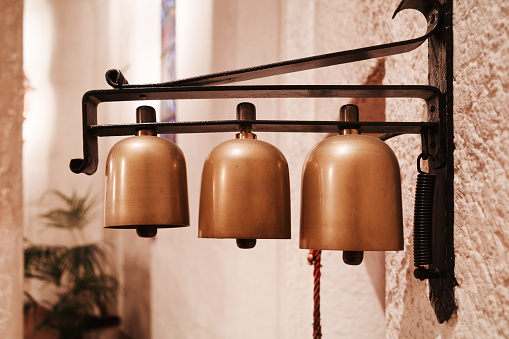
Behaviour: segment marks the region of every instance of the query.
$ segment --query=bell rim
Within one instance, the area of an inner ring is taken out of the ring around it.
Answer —
[[[205,239],[253,239],[253,238],[242,236],[244,237],[226,236],[210,236],[198,235],[198,238]],[[289,235],[276,236],[266,237],[256,237],[256,239],[266,240],[277,239],[284,239],[288,240],[292,239],[291,234]]]
[[[396,251],[400,251],[404,250],[404,245],[392,247],[388,246],[382,249],[383,248],[369,248],[357,246],[342,246],[339,249],[340,246],[307,246],[299,244],[299,249],[319,250],[336,251],[353,251],[376,252]]]
[[[154,226],[158,228],[177,228],[188,227],[191,225],[183,224],[143,224],[139,225],[121,225],[105,226],[102,228],[117,229],[136,229],[139,227],[145,227]]]

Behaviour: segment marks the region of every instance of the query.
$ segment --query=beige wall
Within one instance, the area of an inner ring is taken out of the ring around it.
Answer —
[[[0,42],[1,46],[0,55],[0,125],[2,129],[0,136],[0,338],[13,339],[22,338],[22,252],[21,248],[22,240],[23,218],[21,166],[21,130],[23,106],[22,33],[22,19],[23,5],[22,1],[0,0]]]

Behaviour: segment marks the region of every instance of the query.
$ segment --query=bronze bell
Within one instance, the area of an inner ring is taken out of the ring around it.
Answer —
[[[108,155],[106,167],[105,212],[105,228],[136,229],[139,237],[154,237],[157,233],[157,228],[164,228],[183,227],[189,225],[189,213],[185,158],[180,148],[169,140],[157,137],[154,130],[149,128],[139,130],[136,136],[124,139],[113,146]],[[148,106],[137,107],[137,123],[155,122],[155,110]]]
[[[392,149],[384,142],[374,137],[361,135],[357,129],[342,129],[340,135],[323,140],[309,152],[303,169],[302,186],[300,239],[300,248],[323,250],[342,250],[344,263],[356,265],[362,263],[363,251],[378,251],[403,250],[402,212],[400,171],[398,161]],[[352,104],[341,107],[340,121],[358,121],[358,108]]]
[[[288,165],[284,155],[275,147],[268,143],[256,139],[256,135],[252,133],[250,123],[242,124],[240,132],[236,135],[236,139],[224,142],[213,148],[205,161],[202,178],[199,212],[199,238],[236,238],[239,248],[251,248],[255,246],[257,239],[287,239],[291,238],[290,221],[290,197]],[[237,106],[237,120],[255,120],[255,106],[250,103],[242,103]]]

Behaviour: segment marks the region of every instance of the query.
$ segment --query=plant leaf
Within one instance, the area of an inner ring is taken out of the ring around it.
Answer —
[[[65,246],[30,246],[24,250],[24,267],[25,277],[30,278],[34,278],[53,283],[59,286],[62,278],[63,272],[60,262],[61,262],[61,257],[66,253],[67,249]]]
[[[104,249],[101,245],[95,243],[87,244],[69,248],[62,254],[61,261],[61,268],[68,279],[80,279],[103,274],[104,268],[103,266],[106,259],[106,254]]]
[[[56,207],[40,215],[46,222],[46,225],[51,227],[72,229],[74,228],[81,229],[86,226],[97,216],[97,212],[93,210],[97,204],[96,200],[91,198],[89,193],[79,197],[75,191],[69,196],[59,191],[55,190],[50,192],[62,201],[62,206]]]

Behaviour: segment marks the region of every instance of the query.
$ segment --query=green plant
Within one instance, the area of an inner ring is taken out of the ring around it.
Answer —
[[[51,209],[41,216],[46,226],[66,230],[72,234],[75,244],[71,246],[60,245],[56,246],[31,244],[25,248],[24,269],[26,279],[34,279],[51,284],[55,287],[55,294],[51,301],[39,301],[26,291],[24,309],[26,315],[31,309],[36,310],[40,307],[45,307],[48,311],[37,326],[37,330],[52,328],[58,331],[59,338],[81,338],[86,331],[108,326],[117,325],[119,321],[118,317],[110,316],[108,310],[112,308],[116,302],[118,283],[116,278],[105,273],[106,252],[104,246],[99,243],[86,243],[84,230],[95,217],[94,213],[95,201],[87,194],[80,196],[74,192],[70,196],[58,191],[50,192],[59,200],[59,206]]]

